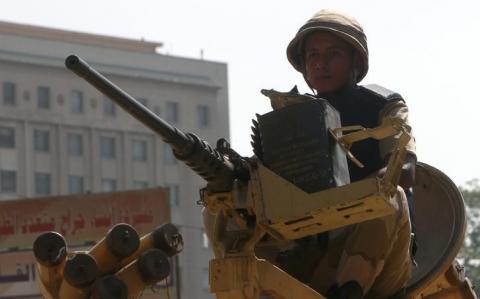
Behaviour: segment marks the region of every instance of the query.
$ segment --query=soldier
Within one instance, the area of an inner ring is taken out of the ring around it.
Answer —
[[[285,251],[277,257],[275,262],[287,272],[301,280],[329,298],[385,298],[401,293],[411,275],[412,265],[410,250],[411,227],[405,190],[410,190],[414,181],[416,157],[413,137],[407,147],[407,158],[402,170],[400,185],[396,194],[396,214],[329,232],[326,239],[324,234],[317,238],[303,240],[293,249]],[[306,24],[302,26],[287,48],[288,61],[304,76],[307,83],[317,96],[325,99],[340,112],[342,126],[359,125],[366,127],[377,127],[385,116],[402,117],[408,121],[408,109],[400,95],[379,86],[361,86],[357,85],[368,72],[368,51],[366,37],[360,24],[353,18],[337,12],[322,10],[314,15]],[[362,169],[349,161],[350,180],[355,181],[371,176],[382,176],[385,172],[386,162],[395,141],[395,137],[379,141],[369,139],[354,144],[351,150],[356,157],[366,165]]]

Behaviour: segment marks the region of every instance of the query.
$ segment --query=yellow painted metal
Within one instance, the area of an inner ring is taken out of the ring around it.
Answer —
[[[246,256],[230,257],[211,260],[209,267],[209,279],[211,292],[216,293],[218,299],[259,299],[261,295],[266,294],[270,295],[270,298],[295,299],[299,298],[306,299],[323,299],[323,296],[278,268],[267,261],[258,259],[252,255]]]
[[[91,286],[87,287],[79,288],[73,286],[65,280],[63,280],[60,288],[58,298],[81,299],[85,299],[89,298],[91,291]]]
[[[92,256],[97,261],[98,271],[98,275],[100,276],[113,273],[122,268],[122,260],[129,256],[138,249],[139,243],[139,236],[133,227],[125,223],[117,224],[109,230],[104,238],[88,251],[88,254]],[[122,242],[116,242],[114,245],[112,240],[122,240]],[[116,245],[119,248],[115,248]]]
[[[413,299],[422,299],[420,298],[429,299],[475,299],[477,298],[469,279],[465,277],[464,268],[457,263],[455,260],[447,270],[447,271],[441,274],[432,282],[423,289],[423,290],[413,297]]]
[[[365,128],[361,126],[350,126],[332,129],[329,130],[332,136],[346,153],[348,158],[350,158],[358,167],[364,167],[363,165],[350,151],[351,146],[356,142],[369,138],[373,138],[378,140],[390,137],[398,134],[402,134],[403,138],[407,138],[407,142],[411,137],[410,133],[411,131],[411,127],[407,125],[403,119],[400,118],[386,117],[380,126],[375,128]],[[401,149],[403,147],[402,143],[398,143],[397,149]],[[346,132],[348,134],[341,135]]]
[[[254,255],[254,247],[266,232],[280,240],[292,240],[394,213],[394,205],[391,198],[398,185],[398,180],[405,157],[405,146],[410,138],[410,128],[400,119],[387,119],[379,128],[369,129],[358,127],[334,130],[332,134],[350,155],[354,158],[349,151],[352,143],[368,138],[384,138],[395,135],[399,135],[397,146],[391,154],[386,173],[385,178],[368,178],[348,185],[309,194],[274,173],[257,161],[251,166],[248,186],[236,186],[232,192],[216,194],[202,193],[201,201],[215,220],[206,221],[213,228],[212,241],[217,259],[210,262],[210,279],[211,291],[216,294],[217,299],[258,299],[261,292],[268,292],[271,297],[280,299],[307,298],[323,298],[322,296],[266,261],[260,261]],[[242,224],[243,216],[238,213],[238,207],[256,216],[256,225],[252,227]],[[358,131],[342,136],[338,134],[352,129]]]
[[[390,198],[382,193],[379,179],[375,178],[367,179],[344,186],[330,189],[311,194],[306,193],[292,184],[272,172],[259,163],[256,181],[252,179],[252,183],[258,183],[257,187],[252,185],[252,193],[261,192],[263,200],[255,204],[255,212],[258,224],[278,239],[296,239],[306,236],[391,214],[394,210],[390,202]]]
[[[39,275],[40,281],[40,286],[44,295],[46,299],[51,298],[58,298],[52,294],[58,294],[63,278],[62,274],[63,268],[65,264],[66,256],[61,263],[57,265],[49,267],[41,264],[37,262],[36,263]]]
[[[142,292],[149,284],[145,282],[142,278],[138,265],[138,260],[136,260],[128,265],[128,266],[124,268],[115,275],[128,286],[128,298],[139,298]]]
[[[131,255],[125,259],[121,260],[121,268],[129,264],[139,258],[142,253],[149,249],[154,248],[154,245],[153,232],[151,232],[141,237],[140,242],[139,248]]]

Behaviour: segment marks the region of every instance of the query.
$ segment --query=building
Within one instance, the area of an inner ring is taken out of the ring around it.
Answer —
[[[115,83],[140,101],[155,113],[185,132],[193,132],[213,145],[219,137],[229,138],[227,81],[227,64],[208,61],[161,55],[156,52],[161,43],[141,41],[9,23],[0,21],[0,200],[19,198],[123,190],[159,186],[169,186],[172,223],[178,224],[186,242],[179,264],[181,298],[211,298],[208,289],[208,264],[211,254],[201,223],[201,207],[196,205],[199,187],[205,183],[185,166],[175,160],[169,148],[151,131],[127,114],[84,81],[65,69],[64,60],[70,54],[77,54]]]

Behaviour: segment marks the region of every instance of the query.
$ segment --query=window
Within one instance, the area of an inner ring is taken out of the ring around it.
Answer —
[[[16,171],[8,170],[0,170],[0,192],[5,193],[15,193],[16,191]]]
[[[132,152],[133,160],[136,161],[146,161],[147,159],[147,142],[143,140],[133,140],[132,143]]]
[[[104,159],[115,159],[116,155],[115,146],[115,139],[112,137],[101,137],[100,141],[101,151],[101,158]]]
[[[45,86],[41,86],[37,87],[37,107],[41,109],[49,109],[50,107],[50,88]]]
[[[50,195],[51,193],[51,188],[50,184],[51,178],[50,174],[46,173],[35,173],[35,191],[36,195],[45,196]]]
[[[36,130],[38,129],[34,130],[34,150],[38,152],[48,152],[49,150],[49,131],[43,130]]]
[[[209,126],[210,121],[209,116],[209,107],[204,105],[200,105],[198,106],[197,107],[197,119],[198,125],[200,128],[204,128]]]
[[[15,133],[14,128],[6,127],[0,127],[0,147],[5,148],[14,148],[15,146]]]
[[[174,155],[171,147],[168,145],[164,143],[164,151],[163,149],[164,160],[165,164],[169,165],[173,165],[177,164],[177,159]]]
[[[179,195],[179,186],[176,184],[172,184],[168,186],[169,193],[170,207],[179,207],[180,202]]]
[[[133,185],[134,189],[144,189],[148,188],[148,184],[149,185],[147,181],[133,181]]]
[[[83,100],[83,93],[80,91],[76,90],[72,90],[71,92],[70,105],[70,109],[71,113],[78,114],[83,113],[84,109]]]
[[[115,103],[111,100],[107,98],[104,98],[103,101],[103,111],[105,116],[109,116],[112,117],[116,115],[116,108]]]
[[[84,178],[81,176],[69,175],[68,180],[68,186],[69,194],[75,194],[84,193]]]
[[[178,108],[178,103],[174,102],[167,102],[166,105],[166,121],[170,123],[176,123],[179,121]]]
[[[16,102],[16,84],[12,82],[3,82],[3,104],[7,106],[15,106]]]
[[[82,156],[83,154],[83,138],[82,134],[76,133],[68,133],[67,138],[68,154],[72,156]]]
[[[102,191],[107,192],[109,192],[116,191],[117,187],[117,183],[116,179],[113,179],[105,178],[101,180],[101,185]]]

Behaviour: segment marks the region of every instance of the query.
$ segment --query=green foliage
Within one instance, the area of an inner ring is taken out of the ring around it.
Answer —
[[[477,179],[469,182],[464,186],[459,187],[467,206],[467,215],[468,219],[467,236],[463,247],[460,252],[459,256],[465,267],[467,277],[477,286],[476,290],[478,294],[480,287],[480,181]]]

